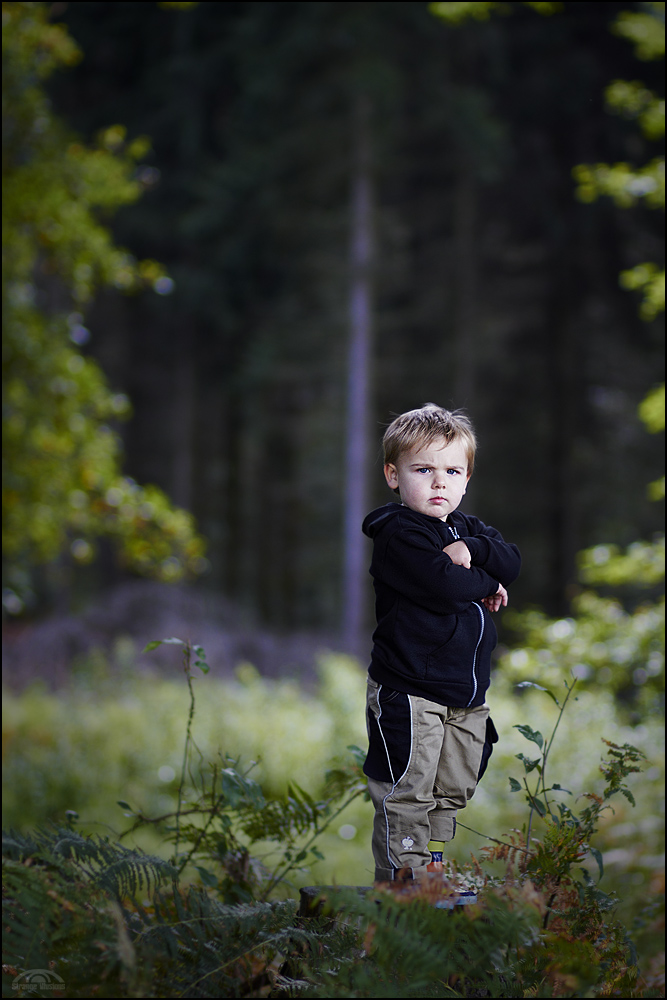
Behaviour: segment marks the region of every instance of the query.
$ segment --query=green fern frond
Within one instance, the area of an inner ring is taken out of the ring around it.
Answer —
[[[296,946],[313,945],[313,935],[294,928],[295,906],[293,902],[278,904],[252,904],[237,906],[225,906],[199,889],[192,889],[182,897],[177,894],[159,900],[155,909],[155,921],[145,926],[139,937],[143,947],[169,956],[172,960],[168,968],[168,983],[178,982],[183,995],[208,997],[239,996],[253,977],[265,980],[264,985],[270,985],[269,968],[278,957],[282,961]],[[166,995],[160,991],[160,981],[154,983],[155,995]]]
[[[316,801],[305,791],[296,784],[291,784],[288,788],[286,795],[280,799],[269,800],[261,811],[250,811],[241,818],[241,829],[253,842],[261,840],[284,841],[318,828],[319,822],[328,815],[331,804],[327,801]]]
[[[351,926],[358,928],[357,959],[348,951],[349,960],[309,969],[307,977],[319,983],[308,995],[322,997],[414,997],[467,995],[464,980],[474,982],[476,988],[497,989],[498,976],[503,973],[511,979],[506,957],[531,944],[537,935],[538,912],[520,898],[513,900],[489,893],[474,913],[439,910],[420,898],[405,902],[389,893],[371,893],[364,898],[341,890],[335,897],[335,908]]]
[[[117,843],[112,843],[100,837],[84,836],[75,829],[55,827],[35,830],[30,835],[13,831],[3,835],[3,856],[9,859],[52,867],[66,877],[73,878],[84,876],[93,884],[116,898],[133,897],[140,889],[153,890],[165,883],[172,881],[177,872],[173,865],[161,858],[148,855],[137,849],[129,849]]]
[[[50,969],[68,980],[101,977],[104,972],[112,984],[116,977],[109,974],[114,965],[121,971],[116,950],[117,936],[111,914],[104,898],[89,882],[74,882],[56,869],[6,859],[3,863],[3,963],[19,970]],[[112,987],[116,996],[118,987]]]

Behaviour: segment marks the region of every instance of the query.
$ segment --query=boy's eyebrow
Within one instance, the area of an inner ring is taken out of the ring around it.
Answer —
[[[434,465],[436,463],[426,460],[427,461],[414,462],[410,464],[409,468],[421,468]],[[453,469],[459,471],[464,471],[465,467],[460,466],[452,464],[448,464],[446,467],[449,469]]]

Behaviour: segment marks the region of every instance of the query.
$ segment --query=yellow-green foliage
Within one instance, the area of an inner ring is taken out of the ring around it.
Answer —
[[[491,14],[497,12],[503,14],[507,13],[509,8],[506,3],[485,0],[485,2],[432,2],[429,6],[431,12],[451,25],[457,25],[469,18],[476,20],[487,20]],[[539,0],[528,1],[521,5],[532,8],[541,14],[549,16],[562,10],[563,4],[559,2],[539,2]]]
[[[665,31],[664,27],[665,3],[658,0],[650,0],[642,5],[645,9],[641,12],[626,10],[621,12],[616,18],[612,29],[617,34],[629,40],[634,46],[636,56],[643,61],[650,61],[665,56]]]
[[[135,570],[168,580],[202,568],[203,546],[188,512],[173,509],[163,492],[154,487],[142,488],[120,473],[121,449],[113,424],[129,415],[129,400],[110,389],[97,363],[79,352],[89,333],[83,325],[83,310],[101,284],[127,291],[153,286],[160,292],[172,284],[156,261],[138,261],[114,244],[105,223],[114,209],[136,200],[141,193],[136,164],[149,150],[144,136],[127,142],[123,126],[107,127],[91,147],[81,144],[53,115],[41,81],[56,69],[72,64],[82,55],[62,26],[50,24],[47,3],[4,3],[3,8],[2,306],[3,310],[3,552],[8,568],[8,585],[19,592],[25,588],[25,572],[66,552],[77,562],[88,563],[95,554],[94,539],[103,534],[114,536],[124,562]]]
[[[582,202],[592,202],[602,196],[611,197],[618,206],[624,208],[632,207],[639,201],[651,208],[665,208],[665,160],[662,154],[639,168],[624,162],[612,164],[580,164],[572,172],[577,185],[576,195]],[[606,89],[606,103],[612,112],[637,120],[641,130],[648,139],[656,140],[665,134],[665,101],[639,81],[615,80]],[[637,58],[647,61],[665,57],[664,3],[650,3],[642,5],[649,9],[643,12],[622,11],[613,22],[612,30],[633,43]],[[647,321],[653,320],[665,308],[665,271],[649,260],[620,273],[620,282],[623,287],[643,292],[643,298],[639,308],[640,316]]]
[[[184,680],[126,676],[121,679],[92,670],[81,675],[70,691],[51,694],[36,685],[20,696],[5,694],[3,709],[5,824],[28,828],[49,819],[63,821],[68,808],[79,813],[83,827],[100,830],[96,822],[110,824],[117,832],[130,826],[117,802],[122,799],[149,816],[173,810],[181,767],[188,712],[188,691]],[[216,679],[214,670],[195,679],[196,710],[192,734],[204,760],[215,760],[220,750],[245,762],[260,761],[252,774],[269,795],[281,795],[291,781],[317,796],[331,759],[347,755],[347,745],[365,746],[365,672],[353,659],[331,654],[320,659],[318,690],[309,693],[292,681],[262,679],[250,665],[242,665],[235,681]],[[598,686],[580,692],[565,713],[550,760],[548,778],[571,790],[594,789],[601,781],[602,737],[635,744],[648,755],[649,767],[636,788],[637,810],[625,816],[625,803],[618,803],[616,821],[641,830],[640,840],[629,835],[613,842],[613,850],[628,850],[627,859],[637,873],[647,872],[658,849],[662,821],[654,809],[660,800],[663,736],[658,717],[648,716],[636,727],[622,721],[611,690]],[[520,794],[510,794],[509,776],[519,777],[523,768],[514,755],[527,751],[526,741],[514,727],[526,722],[548,736],[554,721],[554,705],[546,695],[533,689],[519,696],[502,668],[495,674],[488,700],[500,738],[485,777],[460,821],[474,830],[494,836],[526,823],[527,810]],[[326,860],[304,875],[304,880],[364,884],[372,880],[370,849],[371,805],[357,800],[319,845]],[[462,862],[488,842],[460,827],[450,853]],[[548,674],[557,698],[563,694],[563,675]],[[545,684],[545,672],[536,660],[533,679]],[[540,837],[539,821],[533,833]]]
[[[147,677],[104,678],[97,669],[92,683],[83,675],[70,691],[51,694],[37,684],[20,697],[6,693],[3,712],[7,823],[28,827],[49,818],[64,818],[65,809],[77,810],[88,820],[103,819],[121,826],[116,800],[122,798],[149,812],[170,803],[180,775],[188,709],[188,695],[184,680]],[[330,758],[351,743],[364,744],[364,676],[357,663],[344,656],[331,656],[321,659],[319,692],[311,695],[289,680],[273,681],[262,679],[250,664],[241,665],[236,681],[222,681],[211,675],[195,678],[196,709],[194,739],[204,759],[214,759],[219,751],[228,752],[246,762],[260,761],[254,775],[270,794],[280,794],[290,781],[315,789],[321,781]]]
[[[10,927],[5,975],[16,980],[26,966],[54,969],[73,996],[112,995],[183,995],[183,983],[202,988],[202,996],[241,996],[272,980],[279,967],[286,989],[297,980],[308,980],[312,996],[442,996],[442,978],[499,996],[533,995],[661,995],[640,978],[623,926],[610,912],[609,877],[602,893],[591,876],[577,871],[610,795],[620,791],[610,828],[619,828],[627,801],[638,800],[639,823],[625,833],[638,850],[659,849],[654,820],[659,776],[656,760],[637,782],[633,761],[643,760],[642,748],[660,761],[659,729],[652,719],[643,727],[620,727],[611,696],[589,691],[568,702],[549,767],[550,799],[555,800],[557,783],[588,794],[569,800],[563,823],[534,824],[528,877],[515,865],[522,835],[493,841],[492,858],[510,858],[510,867],[483,887],[478,906],[460,914],[444,914],[431,904],[428,885],[409,896],[391,893],[360,899],[356,893],[339,894],[336,909],[348,919],[293,923],[295,906],[250,898],[240,907],[229,905],[227,890],[241,885],[241,870],[234,867],[243,852],[221,854],[217,844],[230,830],[236,797],[229,786],[226,813],[217,815],[220,829],[200,858],[205,886],[167,888],[174,870],[163,862],[116,843],[114,838],[82,836],[75,828],[11,835],[4,842],[3,924]],[[249,722],[256,747],[284,736],[317,769],[323,735],[335,745],[353,735],[363,694],[364,671],[350,659],[331,655],[322,661],[319,693],[307,695],[296,686],[262,680],[247,666],[241,670],[241,683],[225,684],[204,676],[196,684],[206,723],[198,741],[208,750],[216,740],[210,721],[226,727],[235,714],[239,728]],[[77,751],[85,756],[107,726],[114,726],[116,742],[138,751],[139,762],[151,738],[162,747],[172,731],[172,681],[114,681],[115,696],[98,663],[70,695],[48,696],[35,690],[7,705],[8,761],[17,756],[17,731],[22,729],[26,756],[31,747],[29,725],[54,745],[52,728],[56,725],[65,745],[85,733]],[[502,836],[508,812],[511,825],[521,824],[526,812],[522,797],[494,787],[506,767],[521,772],[513,752],[539,729],[549,741],[557,715],[551,698],[533,685],[519,698],[501,678],[492,705],[502,742],[490,774],[471,805],[484,828]],[[348,853],[347,862],[326,871],[329,882],[363,883]],[[146,723],[143,745],[133,745],[141,730],[123,721],[138,708]],[[300,707],[324,724],[322,733],[300,726]],[[603,756],[600,731],[612,733],[617,743],[605,751],[605,775],[596,767]],[[212,878],[215,862],[223,861],[231,886],[222,885]],[[658,896],[657,884],[640,889],[641,907]],[[183,730],[190,703],[186,683],[180,685]],[[67,766],[67,761],[40,757],[40,768]],[[479,864],[467,876],[485,882]],[[654,933],[658,927],[653,910],[645,912]],[[267,807],[261,793],[253,798],[260,811]],[[629,736],[640,748],[617,746]],[[150,889],[162,879],[161,901]],[[313,867],[304,876],[314,883],[319,872]],[[193,828],[187,842],[198,839],[199,828]],[[239,785],[238,772],[225,771]],[[88,717],[97,712],[99,729]],[[196,754],[190,759],[196,781]],[[128,770],[131,753],[119,768]]]
[[[627,613],[617,600],[603,598],[588,590],[575,601],[576,616],[554,621],[538,610],[526,612],[513,620],[521,625],[524,643],[504,657],[503,666],[516,681],[539,678],[545,683],[554,685],[566,670],[586,684],[610,689],[624,696],[630,704],[644,712],[652,712],[658,707],[657,696],[664,688],[664,656],[662,642],[664,607],[662,602],[645,606],[632,614]]]
[[[134,825],[137,811],[148,817],[174,812],[190,703],[186,680],[132,675],[130,666],[111,674],[100,654],[79,668],[70,690],[51,695],[38,686],[3,700],[4,779],[7,791],[5,825],[28,828],[52,818],[62,824],[67,809],[78,811],[80,831],[113,835]],[[348,657],[330,654],[320,660],[318,689],[307,693],[294,682],[262,679],[250,665],[241,665],[235,681],[192,675],[197,700],[192,731],[196,745],[181,807],[185,817],[198,800],[199,761],[205,773],[221,751],[259,762],[251,776],[261,782],[265,795],[283,798],[290,782],[301,785],[317,799],[322,793],[326,766],[352,742],[364,746],[364,669]],[[570,697],[558,730],[545,775],[552,813],[557,814],[559,800],[580,816],[592,799],[581,792],[604,794],[605,779],[599,767],[606,750],[603,737],[617,745],[632,744],[647,758],[642,775],[630,775],[627,798],[618,795],[604,812],[587,858],[575,843],[576,857],[565,863],[585,866],[586,875],[569,872],[580,886],[588,883],[593,900],[601,861],[606,871],[599,888],[621,896],[618,914],[629,928],[637,915],[642,921],[635,938],[641,954],[655,954],[656,915],[646,911],[647,901],[658,900],[664,816],[660,815],[664,774],[664,732],[657,712],[633,726],[624,721],[611,691],[599,685]],[[519,755],[535,756],[535,744],[526,743],[526,731],[551,739],[557,713],[551,697],[534,686],[518,690],[502,667],[497,673],[488,699],[500,738],[487,773],[466,810],[460,814],[457,835],[448,850],[473,885],[484,881],[480,867],[471,866],[471,851],[480,859],[487,844],[499,859],[508,853],[503,845],[524,843],[529,810],[519,781],[525,768]],[[297,866],[278,893],[294,895],[298,884],[370,885],[373,877],[370,853],[371,805],[358,797],[316,841],[323,859],[307,865],[292,856]],[[626,969],[623,929],[589,926],[571,885],[563,898],[571,899],[570,917],[557,911],[545,939],[554,958],[553,968],[575,974],[577,984],[597,978],[594,941],[615,960],[614,980]],[[533,815],[530,840],[539,858],[547,859],[555,836],[561,857],[568,831]],[[144,825],[122,843],[168,858],[174,849],[163,828]],[[184,872],[185,882],[200,876],[210,887],[219,862],[214,836],[211,850]],[[286,844],[257,842],[251,848],[253,857],[272,870]],[[544,975],[529,956],[521,974],[530,982]],[[503,881],[504,862],[489,858],[484,865]],[[199,827],[193,827],[180,844],[181,851],[197,840]],[[584,924],[571,939],[571,918],[581,912]],[[553,691],[561,701],[566,692],[562,675]],[[224,856],[228,874],[233,873],[236,854]],[[631,992],[624,981],[623,996],[656,994]],[[549,880],[544,863],[538,874]]]
[[[664,537],[651,542],[636,542],[623,551],[616,545],[599,545],[579,553],[579,578],[586,587],[573,602],[573,616],[553,621],[538,608],[518,613],[508,610],[505,621],[520,633],[520,643],[501,658],[501,670],[514,681],[537,680],[548,685],[558,684],[563,676],[577,677],[580,687],[613,692],[627,708],[644,718],[662,712],[664,693],[664,597],[649,596],[651,589],[659,587],[664,576]],[[622,604],[624,598],[636,607],[631,611]]]

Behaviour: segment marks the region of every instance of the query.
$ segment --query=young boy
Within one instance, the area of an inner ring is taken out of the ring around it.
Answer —
[[[384,435],[384,472],[387,483],[401,498],[369,513],[362,529],[374,542],[370,572],[374,580],[377,620],[368,679],[367,717],[369,749],[364,767],[375,812],[372,846],[376,881],[423,878],[442,859],[443,845],[454,837],[457,813],[473,795],[497,738],[484,697],[490,681],[490,656],[498,638],[489,614],[507,603],[507,587],[516,579],[520,568],[520,552],[495,529],[458,510],[473,470],[476,444],[473,428],[465,414],[429,404],[396,417]]]

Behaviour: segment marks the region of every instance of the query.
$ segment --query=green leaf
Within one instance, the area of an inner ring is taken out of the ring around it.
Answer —
[[[537,744],[541,748],[543,747],[544,743],[543,735],[538,731],[533,730],[531,727],[524,725],[516,725],[512,728],[517,728],[526,739]]]
[[[539,774],[541,771],[540,762],[541,758],[533,759],[528,758],[522,753],[514,755],[517,759],[521,760],[524,765],[526,773],[529,773],[537,767]]]
[[[636,802],[632,793],[630,790],[624,787],[622,787],[619,789],[621,792],[632,805],[633,807],[636,806]]]
[[[195,868],[199,874],[201,880],[204,885],[210,888],[217,888],[219,884],[219,881],[217,877],[214,873],[207,869],[198,865],[194,865]]]
[[[596,861],[598,866],[599,872],[599,878],[601,879],[604,873],[603,862],[603,858],[601,852],[596,848],[589,847],[589,851]]]
[[[579,870],[587,887],[590,888],[595,888],[595,883],[587,869],[583,868],[579,868]]]
[[[515,779],[509,776],[510,788],[511,792],[520,791],[522,788],[521,784]]]
[[[162,644],[174,644],[185,645],[185,642],[183,640],[173,637],[160,640],[156,640],[149,642],[143,651],[145,652],[150,651],[156,648]]]
[[[351,752],[355,760],[355,763],[361,768],[365,762],[365,760],[367,755],[365,751],[355,745],[349,745],[345,748]]]
[[[200,660],[196,660],[194,665],[200,668],[204,674],[208,673],[210,669],[209,665],[204,661]]]
[[[128,803],[124,800],[118,800],[117,803],[121,808],[131,810],[132,808],[129,803]]]
[[[310,794],[294,781],[288,787],[288,793],[292,794],[296,800],[304,803],[312,809],[316,809],[316,803]]]
[[[534,682],[528,681],[522,681],[517,684],[517,688],[525,688],[530,687],[544,692],[548,694],[552,699],[559,708],[560,704],[558,700],[551,690],[538,684]]]

